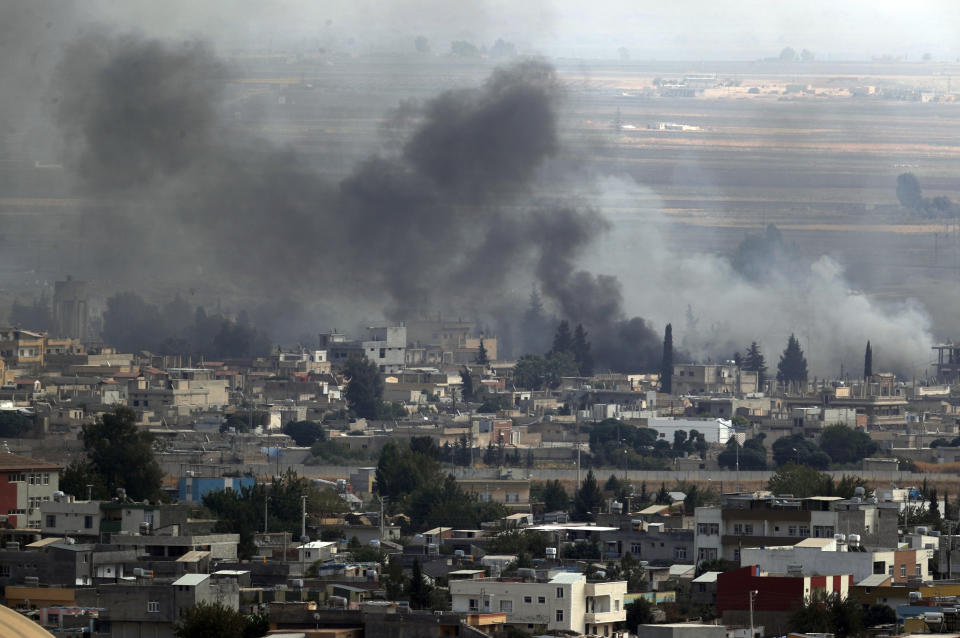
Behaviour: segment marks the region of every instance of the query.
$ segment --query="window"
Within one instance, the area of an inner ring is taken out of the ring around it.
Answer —
[[[159,613],[160,609],[159,601],[148,601],[147,612],[150,613]]]
[[[900,576],[902,577],[906,577],[906,565],[901,565],[900,568]]]
[[[556,598],[560,599],[564,598],[564,589],[561,587],[557,587],[556,590]]]
[[[26,478],[25,473],[19,472],[17,473],[12,473],[8,474],[8,482],[25,482]]]
[[[739,562],[740,560],[740,550],[741,549],[738,548],[734,549],[734,561]]]
[[[478,609],[478,603],[477,599],[469,599],[468,604],[469,610],[472,611],[477,611]]]
[[[91,529],[93,526],[93,516],[87,514],[84,518],[84,528],[87,529]]]
[[[614,611],[618,612],[619,610],[620,612],[620,606],[621,602],[619,599],[615,599],[617,600],[614,600]]]
[[[513,609],[512,602],[511,600],[500,600],[499,603],[499,611],[503,613],[512,613]]]
[[[788,535],[792,537],[796,536],[797,534],[797,526],[791,524],[788,528]]]
[[[42,484],[45,485],[49,485],[50,475],[49,473],[44,473],[42,476]]]
[[[639,555],[641,552],[642,544],[640,543],[632,543],[631,546],[631,553]]]
[[[385,359],[386,349],[384,348],[380,348],[379,354],[379,358],[383,359],[384,357]]]
[[[11,566],[3,564],[5,565],[0,565],[0,577],[7,578],[10,576],[10,567]]]
[[[703,561],[709,561],[717,559],[717,549],[713,548],[700,548],[698,552],[698,560]]]
[[[523,598],[523,602],[526,604],[531,604],[532,602],[532,597],[530,596],[524,596]]]
[[[48,527],[56,527],[56,516],[54,515],[47,515],[46,517],[46,521],[45,526]]]
[[[809,537],[810,533],[809,530],[809,526],[804,525],[800,525],[802,526],[799,526],[799,535],[802,537]]]
[[[546,602],[545,596],[538,596],[538,601],[537,599],[538,604],[545,604]]]
[[[921,566],[921,564],[916,564],[915,567],[915,575],[920,576],[922,575]]]
[[[564,614],[562,609],[558,609],[557,611],[556,609],[556,621],[559,622],[563,622],[564,618]]]
[[[877,561],[873,563],[873,569],[872,574],[886,574],[886,566],[884,561]]]
[[[679,546],[674,548],[674,558],[678,560],[687,559],[687,548],[684,546]]]

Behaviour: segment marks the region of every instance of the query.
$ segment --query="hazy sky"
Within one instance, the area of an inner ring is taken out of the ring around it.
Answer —
[[[429,38],[435,52],[447,52],[450,39],[461,38],[489,46],[498,36],[515,42],[522,50],[560,56],[615,57],[618,47],[626,47],[634,59],[753,59],[775,55],[785,46],[811,49],[819,59],[864,59],[883,54],[904,55],[917,60],[927,51],[936,59],[952,61],[960,57],[960,4],[954,0],[922,0],[910,2],[887,0],[808,0],[787,2],[776,0],[676,0],[656,3],[633,0],[511,0],[216,0],[192,1],[103,0],[76,4],[86,16],[165,35],[186,36],[204,34],[226,47],[233,43],[278,48],[293,44],[303,47],[336,45],[357,52],[404,49],[418,33]]]

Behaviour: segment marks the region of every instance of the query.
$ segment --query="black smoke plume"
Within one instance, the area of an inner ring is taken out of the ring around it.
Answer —
[[[104,265],[142,276],[144,271],[187,280],[199,275],[254,297],[289,295],[349,304],[359,297],[381,301],[387,315],[399,318],[421,315],[436,308],[465,307],[494,314],[505,306],[505,291],[531,271],[563,317],[586,326],[591,333],[598,366],[619,370],[654,369],[659,358],[659,339],[641,319],[626,319],[618,280],[575,270],[576,259],[607,224],[588,207],[543,205],[530,194],[540,169],[559,147],[556,108],[563,93],[552,68],[541,60],[529,60],[496,70],[480,88],[444,92],[416,109],[405,104],[405,118],[413,127],[396,152],[370,156],[338,183],[329,182],[292,149],[276,146],[228,124],[223,114],[230,68],[201,43],[172,44],[130,36],[93,33],[69,47],[56,80],[61,93],[58,120],[68,144],[70,164],[93,204],[87,217],[124,234],[123,247],[118,248],[116,233],[103,237]]]

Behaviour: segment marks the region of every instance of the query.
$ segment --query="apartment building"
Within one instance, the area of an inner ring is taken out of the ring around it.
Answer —
[[[859,535],[862,545],[872,548],[889,548],[897,546],[897,504],[874,499],[830,497],[795,498],[788,496],[775,496],[768,492],[723,494],[721,506],[697,507],[695,514],[695,549],[697,563],[720,558],[740,562],[742,548],[795,544],[807,538],[834,538],[835,533]]]
[[[935,550],[929,549],[898,550],[893,548],[870,551],[863,547],[858,536],[854,534],[849,536],[837,535],[833,538],[807,538],[792,546],[760,547],[742,548],[741,563],[759,566],[762,571],[779,574],[817,576],[851,574],[857,584],[872,575],[886,575],[892,582],[901,584],[921,582],[928,582],[931,578],[928,564]]]
[[[8,453],[0,453],[0,515],[10,527],[39,529],[42,523],[40,510],[41,504],[52,500],[54,495],[58,491],[60,466],[54,464]]]
[[[612,636],[616,623],[626,621],[624,601],[628,584],[624,581],[589,583],[583,573],[555,572],[544,582],[525,581],[520,579],[486,578],[474,580],[451,580],[452,611],[466,613],[502,613],[506,615],[506,623],[527,631],[563,631],[602,636]]]

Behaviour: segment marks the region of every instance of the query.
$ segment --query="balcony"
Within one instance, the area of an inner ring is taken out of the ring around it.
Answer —
[[[626,613],[625,609],[620,611],[613,611],[590,613],[584,613],[584,622],[587,624],[599,624],[617,622],[622,622],[626,620]]]

